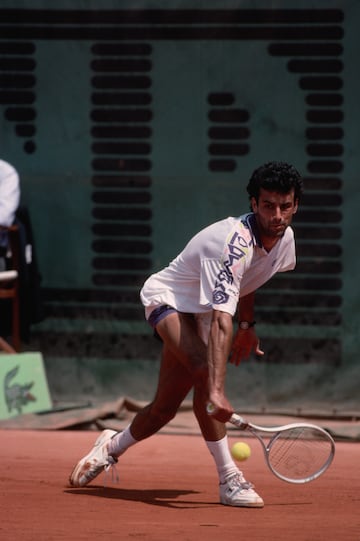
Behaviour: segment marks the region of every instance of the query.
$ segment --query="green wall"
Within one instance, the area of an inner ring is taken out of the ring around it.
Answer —
[[[297,271],[276,278],[258,294],[257,322],[267,351],[266,366],[255,361],[244,369],[251,385],[258,389],[258,378],[272,384],[289,365],[305,375],[299,389],[328,385],[321,399],[349,402],[356,400],[351,384],[359,376],[356,358],[359,342],[358,234],[359,224],[358,154],[357,150],[359,77],[357,68],[359,3],[347,1],[211,2],[211,11],[204,2],[161,2],[79,1],[57,2],[3,0],[0,9],[0,124],[1,157],[15,164],[21,176],[22,196],[31,213],[48,317],[34,328],[30,347],[42,350],[56,381],[58,363],[69,368],[60,374],[66,379],[75,365],[96,375],[106,360],[115,371],[155,360],[159,352],[144,321],[138,294],[146,275],[168,263],[198,229],[219,218],[248,211],[245,186],[253,169],[269,159],[292,161],[304,176],[306,191],[295,224],[299,256]],[[270,399],[271,391],[262,389],[263,400]],[[283,396],[276,385],[273,399]]]

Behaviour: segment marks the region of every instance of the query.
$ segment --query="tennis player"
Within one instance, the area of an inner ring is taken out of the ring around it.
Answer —
[[[290,226],[302,192],[302,179],[294,167],[284,162],[269,162],[254,171],[247,186],[252,211],[239,217],[230,217],[209,226],[194,236],[179,255],[165,268],[149,277],[140,293],[147,320],[163,343],[161,364],[157,390],[153,401],[137,414],[130,425],[121,432],[106,430],[101,433],[90,452],[77,463],[70,476],[70,485],[83,488],[103,471],[108,471],[128,448],[157,432],[175,416],[179,407],[189,392],[193,389],[193,409],[206,444],[215,462],[219,480],[220,503],[240,507],[263,507],[264,502],[231,459],[225,425],[234,411],[224,391],[227,360],[238,366],[241,359],[247,358],[252,354],[263,355],[255,329],[254,312],[254,292],[276,273],[294,269],[296,261],[293,230]],[[233,336],[233,319],[236,314],[238,322],[237,332]],[[205,408],[210,401],[215,412],[210,416]]]

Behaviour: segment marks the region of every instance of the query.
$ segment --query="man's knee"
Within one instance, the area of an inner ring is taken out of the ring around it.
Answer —
[[[203,362],[199,362],[201,363],[194,363],[191,367],[191,371],[194,382],[194,385],[205,386],[206,386],[208,379],[208,367],[207,363]]]

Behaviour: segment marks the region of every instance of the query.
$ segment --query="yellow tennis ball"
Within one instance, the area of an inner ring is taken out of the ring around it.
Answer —
[[[243,442],[237,442],[232,446],[231,451],[231,453],[234,459],[238,461],[243,461],[248,459],[251,455],[251,449],[249,445],[247,443]]]

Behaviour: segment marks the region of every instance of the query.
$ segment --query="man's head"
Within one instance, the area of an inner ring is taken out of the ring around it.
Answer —
[[[291,223],[293,216],[297,211],[298,206],[298,202],[303,190],[302,180],[300,175],[294,167],[288,164],[280,162],[270,162],[255,170],[249,182],[247,188],[250,198],[251,208],[256,217],[259,232],[264,248],[270,250],[281,236],[283,235],[286,229]]]
[[[268,162],[256,169],[253,173],[250,179],[247,187],[247,191],[251,201],[253,197],[257,203],[258,202],[261,188],[271,192],[275,192],[283,194],[289,193],[293,189],[294,191],[295,203],[298,203],[303,191],[303,184],[302,179],[298,171],[290,164],[283,162]]]

